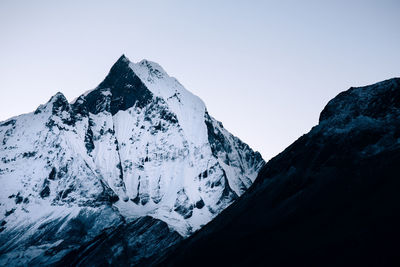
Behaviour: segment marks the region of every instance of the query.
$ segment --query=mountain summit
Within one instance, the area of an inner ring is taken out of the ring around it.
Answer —
[[[108,75],[96,88],[85,93],[70,104],[60,92],[56,94],[46,104],[39,106],[35,112],[14,117],[0,124],[0,180],[2,185],[0,211],[0,264],[55,264],[72,260],[77,264],[89,259],[98,260],[106,254],[103,239],[105,235],[115,251],[107,259],[113,262],[135,263],[189,235],[207,223],[249,188],[264,162],[260,155],[223,128],[222,124],[209,115],[202,100],[185,89],[175,78],[171,77],[156,63],[145,60],[133,64],[123,54],[112,67]],[[124,258],[126,252],[137,256]]]

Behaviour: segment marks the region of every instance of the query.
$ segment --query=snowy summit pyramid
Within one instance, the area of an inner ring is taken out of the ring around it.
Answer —
[[[182,236],[187,236],[208,222],[237,198],[252,184],[264,162],[260,155],[223,128],[222,124],[209,115],[202,100],[188,91],[174,78],[169,76],[158,64],[145,60],[133,64],[123,55],[114,65],[105,79],[98,87],[80,96],[70,104],[60,92],[52,97],[49,102],[38,107],[35,112],[12,118],[0,124],[0,180],[2,187],[0,194],[0,264],[56,263],[72,253],[76,256],[85,242],[89,243],[110,227],[126,227],[131,222],[155,225],[164,229],[164,238],[174,242]],[[142,257],[147,257],[150,252],[145,252]]]

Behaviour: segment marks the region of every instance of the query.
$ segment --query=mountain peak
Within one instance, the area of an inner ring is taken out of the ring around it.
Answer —
[[[338,123],[345,123],[357,117],[362,116],[376,119],[376,118],[392,114],[395,112],[400,112],[400,78],[393,78],[370,85],[361,87],[353,87],[346,91],[342,92],[330,101],[323,110],[320,115],[320,122],[329,120],[330,121],[334,121]]]
[[[124,55],[126,54],[122,54],[119,59],[118,59],[116,63],[121,62],[129,63],[131,61]]]
[[[155,78],[162,79],[160,78],[168,77],[168,75],[164,69],[157,63],[152,61],[146,60],[148,59],[144,59],[137,63],[140,67],[144,67],[147,71],[148,79],[150,78],[152,80]]]
[[[106,87],[110,81],[111,83],[115,80],[119,78],[127,77],[129,74],[133,74],[132,70],[129,66],[130,62],[128,58],[123,54],[114,64],[111,68],[108,74],[105,79],[99,86],[99,88],[102,84],[106,83]]]
[[[146,87],[140,79],[134,72],[130,66],[130,60],[123,54],[112,67],[104,80],[93,90],[84,96],[87,102],[88,111],[92,113],[96,114],[105,110],[111,112],[112,115],[116,114],[119,110],[125,110],[135,105],[142,106],[146,105],[151,100],[152,96],[151,92]]]
[[[51,103],[57,101],[59,101],[68,102],[66,98],[63,93],[59,92],[58,92],[53,96],[52,96],[48,102]]]
[[[129,64],[130,62],[128,58],[123,54],[119,58],[114,64],[111,68],[109,73],[108,76],[112,73],[116,73],[123,74],[122,72],[130,71],[129,70]]]
[[[52,110],[53,114],[55,114],[59,111],[58,110],[61,112],[65,110],[68,111],[70,107],[69,103],[65,96],[61,92],[57,92],[56,94],[51,97],[47,103],[41,105],[36,109],[35,114],[41,113],[42,111],[47,110]]]

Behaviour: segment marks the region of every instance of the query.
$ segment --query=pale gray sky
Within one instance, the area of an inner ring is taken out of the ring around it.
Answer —
[[[325,1],[165,1],[14,1],[0,0],[0,121],[25,112],[32,112],[38,105],[45,102],[59,90],[70,100],[100,83],[119,56],[124,53],[134,62],[144,58],[157,62],[171,75],[176,77],[186,88],[202,98],[205,102],[211,115],[223,122],[224,126],[268,159],[277,154],[316,124],[320,112],[329,99],[351,86],[365,85],[400,75],[400,0]]]

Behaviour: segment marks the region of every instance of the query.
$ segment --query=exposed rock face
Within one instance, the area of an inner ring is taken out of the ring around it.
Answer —
[[[150,262],[155,265],[170,266],[204,266],[234,265],[239,266],[399,266],[398,249],[400,214],[400,178],[400,79],[396,78],[365,87],[352,88],[331,100],[322,112],[319,124],[266,164],[249,190],[234,203],[192,237],[184,241],[165,255],[153,258]]]
[[[169,76],[158,64],[144,60],[134,64],[123,55],[111,69],[104,81],[96,88],[82,95],[70,104],[60,92],[52,97],[49,102],[38,107],[34,113],[21,115],[0,124],[0,180],[2,187],[0,194],[0,244],[0,264],[33,264],[56,263],[64,257],[80,254],[85,249],[81,244],[91,244],[115,231],[123,235],[152,240],[139,233],[127,233],[128,230],[143,229],[136,224],[141,222],[154,232],[154,238],[160,238],[158,251],[180,239],[175,235],[188,236],[208,222],[229,205],[251,185],[264,162],[259,153],[255,152],[223,128],[221,123],[212,118],[207,112],[203,102],[184,88],[176,79]],[[68,234],[64,229],[79,222],[76,236]],[[146,249],[141,249],[132,263],[149,256]],[[152,221],[136,219],[147,216],[153,217]],[[93,216],[100,224],[92,224]],[[100,245],[95,251],[104,251]],[[80,256],[79,262],[88,262]],[[171,232],[165,233],[167,224]],[[120,244],[130,244],[128,239]],[[145,240],[143,246],[148,245]]]
[[[103,266],[107,265],[122,266],[142,265],[148,258],[161,252],[167,247],[177,243],[183,239],[177,232],[170,231],[166,223],[156,219],[146,216],[135,220],[131,222],[118,224],[105,230],[99,235],[82,245],[65,256],[57,265],[62,266],[68,265],[81,266]]]

